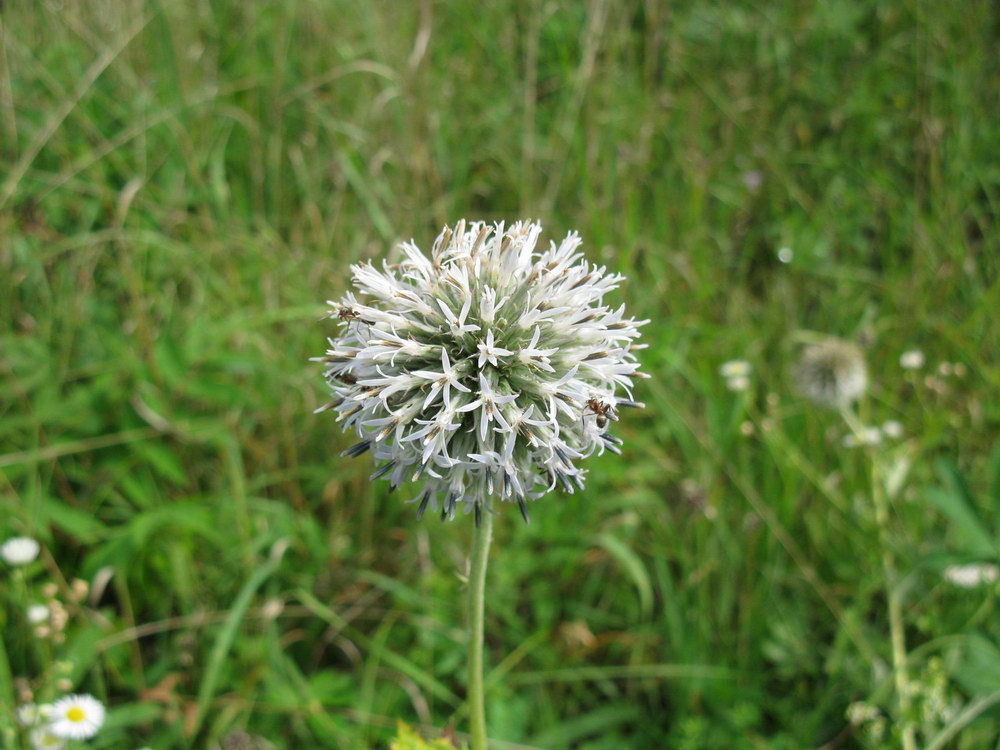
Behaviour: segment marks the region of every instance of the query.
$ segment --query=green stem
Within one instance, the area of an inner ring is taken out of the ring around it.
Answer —
[[[482,514],[480,525],[476,530],[472,553],[469,579],[468,602],[468,618],[469,636],[468,659],[469,676],[468,685],[468,702],[470,715],[471,750],[487,750],[487,741],[483,673],[484,620],[485,583],[489,549],[492,537],[492,514],[487,511]]]
[[[872,496],[881,549],[881,561],[886,588],[894,678],[900,712],[901,737],[903,750],[917,750],[915,727],[909,716],[911,709],[911,686],[908,672],[902,599],[891,547],[889,501],[886,495],[884,484],[885,479],[880,457],[875,454],[870,454]],[[857,438],[861,438],[864,427],[860,420],[846,408],[842,414]]]

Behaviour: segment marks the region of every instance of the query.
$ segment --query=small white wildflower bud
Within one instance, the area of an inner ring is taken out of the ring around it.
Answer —
[[[902,424],[896,420],[886,420],[882,426],[882,431],[886,437],[893,439],[898,439],[902,437],[904,432]]]
[[[840,339],[830,339],[819,344],[812,345],[806,348],[795,371],[795,377],[801,392],[817,404],[834,408],[842,408],[848,406],[862,396],[867,389],[868,381],[867,369],[862,353],[856,345]]]
[[[36,625],[43,623],[50,617],[50,610],[46,605],[38,604],[30,604],[26,610],[26,617],[29,623],[29,624]]]
[[[947,582],[962,588],[972,588],[995,582],[1000,575],[1000,568],[993,564],[985,563],[975,563],[977,564],[955,565],[948,566],[941,575]]]
[[[403,261],[379,271],[370,264],[352,266],[354,285],[366,302],[349,293],[330,310],[343,328],[322,358],[334,399],[316,411],[334,410],[345,429],[354,430],[361,440],[344,453],[356,457],[370,450],[381,464],[371,477],[387,477],[393,489],[406,482],[420,482],[418,517],[442,500],[442,518],[452,518],[460,504],[478,518],[493,497],[518,503],[527,520],[526,503],[559,486],[571,493],[585,483],[579,460],[606,449],[618,454],[621,441],[607,432],[620,407],[642,405],[632,400],[633,379],[642,377],[634,353],[642,322],[624,316],[624,307],[610,308],[603,299],[624,278],[583,261],[576,233],[542,251],[535,249],[542,226],[522,221],[511,226],[461,222],[438,235],[428,257],[412,243],[402,245]]]
[[[921,369],[925,363],[925,357],[922,351],[916,350],[910,350],[903,353],[900,357],[900,366],[905,369],[912,370]]]
[[[730,360],[720,365],[719,372],[724,378],[747,377],[751,374],[751,366],[749,362],[745,360]]]
[[[0,547],[0,555],[7,564],[14,566],[22,566],[32,562],[38,557],[40,550],[40,544],[35,540],[28,537],[14,537],[5,541]]]
[[[746,391],[750,385],[750,378],[743,376],[736,376],[727,379],[726,384],[728,389],[735,392],[739,392]]]
[[[855,447],[867,445],[877,445],[882,442],[883,434],[879,427],[875,426],[865,426],[856,433],[848,433],[843,440],[844,447]]]

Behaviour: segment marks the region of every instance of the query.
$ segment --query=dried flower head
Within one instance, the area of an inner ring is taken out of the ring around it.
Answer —
[[[393,488],[407,481],[420,482],[418,518],[442,498],[442,519],[453,518],[460,503],[478,519],[493,497],[517,502],[527,520],[526,500],[536,499],[558,485],[570,492],[585,485],[578,460],[607,449],[618,454],[621,441],[607,431],[619,407],[642,405],[632,400],[632,381],[641,376],[634,352],[641,322],[624,316],[624,306],[612,310],[602,300],[623,278],[583,261],[576,233],[540,252],[535,249],[542,226],[521,221],[509,227],[460,221],[453,230],[446,227],[433,244],[429,259],[411,242],[402,245],[403,261],[378,270],[370,264],[352,266],[354,286],[370,300],[364,304],[349,293],[330,310],[343,328],[321,360],[335,399],[320,409],[335,409],[345,429],[354,429],[362,440],[344,453],[354,457],[370,450],[381,464],[371,478],[387,476]]]
[[[808,346],[804,351],[795,372],[795,378],[802,393],[818,404],[840,409],[848,406],[863,395],[868,385],[867,367],[861,350],[853,343],[839,339],[831,338],[821,343]]]

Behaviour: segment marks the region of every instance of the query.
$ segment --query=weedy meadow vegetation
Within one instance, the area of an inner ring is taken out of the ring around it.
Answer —
[[[625,454],[590,457],[585,490],[547,495],[524,526],[514,504],[496,518],[486,606],[485,691],[489,735],[495,748],[995,748],[1000,734],[998,387],[1000,141],[996,10],[988,3],[721,4],[636,2],[175,4],[116,2],[4,2],[0,18],[0,543],[19,536],[39,542],[35,557],[19,542],[0,561],[0,741],[6,749],[36,746],[16,709],[74,696],[102,725],[74,748],[410,748],[461,744],[468,721],[462,597],[473,519],[440,525],[368,479],[372,465],[337,457],[354,442],[315,410],[329,399],[313,357],[338,329],[322,302],[347,293],[349,264],[399,260],[402,240],[424,245],[458,218],[539,219],[554,239],[578,229],[587,259],[629,279],[609,296],[649,323],[643,330],[641,410],[616,424]]]

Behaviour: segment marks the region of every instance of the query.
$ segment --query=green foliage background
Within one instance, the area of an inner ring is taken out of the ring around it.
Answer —
[[[851,702],[872,701],[896,727],[879,530],[870,509],[869,453],[842,448],[843,423],[798,398],[787,374],[805,330],[864,343],[874,381],[861,418],[902,422],[906,438],[871,451],[900,478],[887,541],[898,562],[914,674],[940,659],[951,697],[966,707],[1000,689],[996,676],[969,677],[968,662],[997,658],[996,586],[966,592],[940,583],[941,560],[959,560],[967,532],[926,496],[939,458],[944,476],[965,476],[972,510],[989,505],[989,455],[1000,421],[1000,238],[996,223],[1000,198],[1000,20],[991,2],[715,3],[683,2],[170,2],[6,0],[0,8],[0,532],[35,535],[47,548],[27,583],[79,577],[108,584],[73,611],[66,644],[52,651],[23,625],[16,586],[5,588],[0,703],[10,709],[20,677],[41,676],[53,658],[70,659],[73,683],[110,703],[111,720],[94,747],[217,748],[243,728],[278,747],[385,748],[399,718],[428,727],[465,726],[461,581],[472,523],[414,522],[412,508],[367,480],[370,464],[337,457],[349,442],[329,415],[310,414],[326,398],[319,367],[308,362],[336,330],[322,303],[346,291],[349,263],[389,256],[404,238],[427,247],[442,225],[463,218],[541,218],[549,239],[579,229],[589,258],[629,275],[619,297],[646,326],[641,412],[621,420],[626,455],[593,459],[587,491],[534,504],[529,527],[510,511],[498,519],[488,601],[489,729],[499,748],[778,748],[879,746],[844,717]],[[1000,720],[987,705],[945,747],[992,748]],[[717,367],[735,357],[754,363],[751,390],[728,392]],[[908,348],[927,354],[925,371],[904,372],[898,358]],[[936,372],[941,362],[960,363],[959,375]]]

